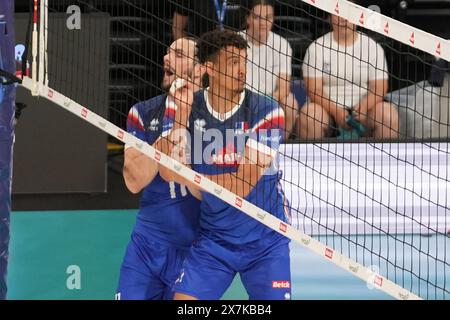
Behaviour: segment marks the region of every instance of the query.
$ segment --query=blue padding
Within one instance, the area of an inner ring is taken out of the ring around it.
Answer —
[[[9,237],[9,225],[11,205],[11,181],[12,159],[13,129],[13,124],[15,100],[15,85],[10,85],[6,86],[0,85],[1,89],[0,112],[0,144],[0,300],[6,298],[7,287],[6,286],[6,278],[8,258]],[[14,48],[15,44],[14,29],[14,0],[0,0],[0,68],[12,74],[15,74],[15,65]]]

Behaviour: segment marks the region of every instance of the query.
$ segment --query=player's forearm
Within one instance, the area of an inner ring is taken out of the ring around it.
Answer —
[[[156,175],[158,171],[158,164],[153,160],[149,158],[146,155],[142,154],[136,157],[128,157],[125,154],[125,160],[123,170],[123,174],[126,186],[133,193],[138,193],[144,188],[153,180]]]
[[[235,194],[243,198],[247,197],[256,185],[264,173],[264,169],[259,166],[255,164],[241,164],[237,172],[235,173],[229,173],[217,175],[209,175],[206,177],[213,181]]]
[[[163,179],[168,182],[175,182],[179,184],[183,184],[186,185],[186,179],[180,175],[169,169],[164,166],[161,165],[159,169],[159,173],[162,179]]]
[[[174,150],[178,151],[180,148],[184,149],[187,140],[187,123],[189,118],[190,112],[181,112],[177,111],[175,120],[173,126],[169,135],[165,138],[160,138],[156,144],[156,148],[163,153],[179,160],[179,155],[174,155]]]
[[[201,201],[202,199],[202,194],[200,189],[192,185],[187,185],[189,192],[197,199]]]
[[[189,180],[177,173],[163,166],[159,166],[159,173],[162,179],[163,179],[168,182],[171,181],[175,182],[182,185],[185,185],[197,199],[201,199],[200,188]],[[189,167],[189,164],[185,166]]]

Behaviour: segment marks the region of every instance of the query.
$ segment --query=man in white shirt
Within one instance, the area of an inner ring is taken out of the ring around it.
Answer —
[[[365,136],[372,136],[376,138],[388,138],[393,139],[398,137],[398,114],[396,108],[389,103],[382,101],[388,90],[388,76],[386,59],[382,47],[366,35],[356,31],[355,25],[340,17],[332,15],[331,20],[333,31],[318,39],[310,45],[306,53],[303,64],[303,75],[306,83],[308,94],[313,103],[301,110],[299,120],[300,137],[304,139],[318,139],[332,135],[333,128],[348,130],[352,130],[347,121],[350,115],[366,129]]]
[[[248,12],[247,21],[247,29],[240,33],[248,41],[249,47],[247,50],[247,74],[246,85],[248,89],[261,94],[273,97],[283,108],[285,112],[286,138],[289,136],[293,129],[298,115],[299,106],[291,91],[291,80],[292,50],[290,45],[287,40],[271,31],[274,20],[274,8],[272,0],[253,0]]]

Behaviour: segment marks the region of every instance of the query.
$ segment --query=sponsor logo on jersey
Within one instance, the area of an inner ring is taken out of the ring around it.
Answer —
[[[241,153],[237,151],[233,143],[229,143],[228,145],[216,154],[213,154],[211,157],[212,163],[219,166],[228,167],[235,167],[239,165],[242,161],[243,157]]]
[[[206,127],[206,121],[203,119],[196,119],[194,122],[194,126],[195,130],[202,132],[206,132],[205,125]]]
[[[159,120],[157,119],[153,119],[153,121],[152,119],[148,128],[151,131],[158,131],[159,124]]]

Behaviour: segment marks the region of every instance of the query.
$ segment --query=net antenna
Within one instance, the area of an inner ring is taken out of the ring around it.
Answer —
[[[37,68],[38,64],[37,61],[39,45],[38,38],[39,37],[38,30],[39,4],[39,0],[33,0],[33,21],[32,44],[32,87],[31,92],[33,96],[39,96],[40,89],[38,83],[38,72]]]
[[[300,231],[298,225],[288,225],[274,216],[197,173],[130,134],[122,126],[110,121],[57,90],[49,86],[49,71],[48,36],[49,4],[52,0],[34,0],[32,79],[24,77],[22,86],[37,96],[45,98],[126,144],[132,146],[164,166],[184,176],[203,189],[216,194],[220,192],[222,200],[277,232],[293,240],[364,281],[396,299],[408,300],[428,297],[428,288],[425,293],[410,283],[406,288],[395,282],[396,275],[390,276],[376,272],[353,257],[349,258],[347,253],[343,253],[331,245],[319,235],[318,239]],[[345,0],[333,0],[321,1],[301,0],[312,7],[342,17],[361,27],[375,32],[413,48],[419,49],[436,57],[450,61],[450,43],[446,40]],[[442,284],[432,283],[433,279],[429,279],[420,274],[415,274],[412,269],[396,260],[395,270],[405,270],[420,282],[425,281],[441,293],[444,298],[449,296],[448,280],[444,279]],[[334,233],[339,233],[319,218],[312,216],[303,216],[297,208],[291,207],[299,215],[298,220],[308,221],[318,230],[325,229]],[[437,224],[435,228],[419,220],[418,226],[419,232],[422,228],[441,235],[450,229],[450,223],[446,219],[444,223]],[[330,152],[330,145],[310,144],[301,148],[305,153],[310,152],[309,148],[321,149],[324,153]],[[391,149],[390,145],[368,144],[377,154],[385,154]],[[346,218],[355,219],[355,224],[361,223],[365,225],[369,221],[373,229],[375,219],[365,220],[355,216],[350,212],[346,212]],[[448,257],[433,258],[445,268],[444,277],[450,272]],[[335,156],[351,162],[358,160],[353,157],[349,160],[345,158],[345,152],[337,147],[332,152]],[[318,170],[308,166],[308,160],[298,160],[298,171],[305,169]],[[377,232],[388,235],[397,242],[397,238],[389,233],[389,227],[377,226]],[[416,250],[416,243],[404,241],[403,245],[412,251]],[[121,23],[138,33],[139,31],[131,22],[121,21]],[[402,225],[418,222],[413,218],[403,217]],[[404,158],[397,152],[397,159],[410,164],[407,154]],[[133,10],[143,13],[146,7],[138,7],[132,6]],[[362,150],[361,145],[349,149],[351,154],[354,150]],[[321,201],[321,196],[308,194],[316,200]],[[285,185],[293,184],[287,175]],[[389,255],[381,257],[389,264]],[[356,241],[356,247],[366,246]],[[449,206],[439,204],[445,211]],[[438,153],[446,148],[434,150]],[[287,146],[284,152],[291,152]],[[100,5],[98,12],[104,10]],[[360,193],[361,188],[353,192]],[[158,17],[151,17],[159,22]],[[381,175],[380,180],[386,179]],[[398,188],[403,188],[399,183]],[[379,224],[383,223],[381,218]]]

